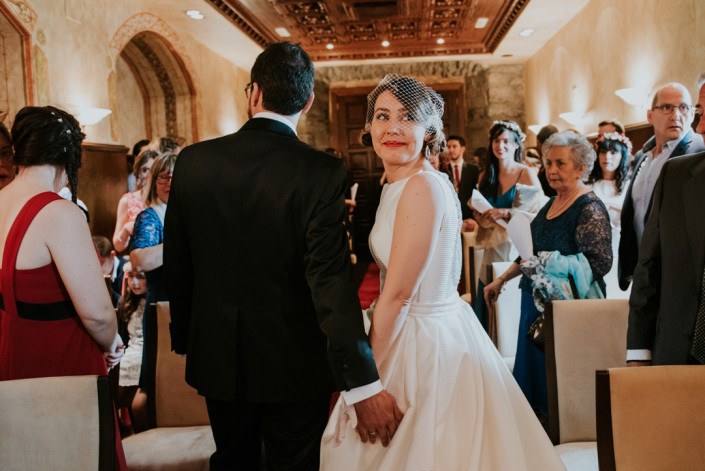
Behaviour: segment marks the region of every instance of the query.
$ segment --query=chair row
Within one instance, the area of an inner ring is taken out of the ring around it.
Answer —
[[[73,376],[28,379],[0,382],[0,467],[3,471],[64,470],[93,470],[108,471],[114,469],[116,423],[108,376]],[[126,438],[122,441],[128,466],[131,471],[152,470],[197,471],[209,469],[209,459],[215,448],[204,399],[185,383],[185,358],[170,352],[169,323],[170,319],[168,302],[150,306],[148,314],[155,323],[156,339],[145,339],[145,344],[151,341],[154,347],[150,360],[154,362],[154,386],[150,401],[151,429]]]
[[[705,366],[667,366],[632,368],[625,367],[626,337],[628,318],[628,300],[585,300],[557,301],[547,305],[545,313],[545,344],[549,411],[548,432],[568,471],[596,471],[705,470],[705,415],[702,411],[701,398],[705,397]]]

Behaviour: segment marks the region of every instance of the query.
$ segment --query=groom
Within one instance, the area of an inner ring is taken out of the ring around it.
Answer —
[[[301,115],[309,110],[313,101],[313,65],[305,50],[287,41],[270,45],[258,56],[251,71],[251,82],[245,87],[251,119],[236,133],[184,148],[176,164],[165,223],[164,262],[171,304],[172,347],[178,354],[186,354],[186,381],[205,397],[217,450],[211,458],[211,470],[259,469],[262,443],[268,469],[318,470],[320,437],[326,424],[331,390],[340,389],[347,404],[355,404],[362,441],[380,439],[386,446],[402,417],[393,397],[382,389],[362,320],[358,297],[349,277],[349,256],[343,223],[346,174],[342,161],[298,141],[295,128]]]

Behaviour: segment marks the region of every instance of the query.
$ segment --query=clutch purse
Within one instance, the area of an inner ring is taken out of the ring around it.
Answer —
[[[525,337],[541,351],[544,352],[545,348],[544,325],[545,318],[543,311],[538,317],[531,325],[528,330]]]
[[[540,351],[544,352],[545,348],[545,340],[544,327],[545,321],[544,310],[530,326],[526,333],[526,339],[537,347]],[[580,299],[573,275],[568,275],[568,278],[573,295],[573,299]]]

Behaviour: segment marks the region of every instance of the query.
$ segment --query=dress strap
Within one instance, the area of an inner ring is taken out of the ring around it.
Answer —
[[[31,197],[19,212],[10,229],[7,236],[3,253],[1,277],[2,275],[3,297],[6,312],[16,316],[17,312],[15,294],[15,283],[16,262],[19,249],[22,241],[28,229],[35,217],[45,206],[54,201],[62,199],[59,195],[53,192],[44,192]]]
[[[519,184],[519,181],[523,173],[524,169],[523,167],[520,171],[518,176],[515,182],[514,187],[518,182]]]

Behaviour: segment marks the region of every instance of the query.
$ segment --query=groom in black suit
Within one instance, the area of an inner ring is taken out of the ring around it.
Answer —
[[[211,459],[211,470],[258,469],[262,447],[268,469],[318,470],[320,437],[326,424],[331,391],[340,389],[347,404],[355,404],[361,438],[373,442],[378,438],[386,445],[402,417],[393,397],[381,387],[367,336],[364,331],[359,301],[349,275],[349,255],[344,227],[346,172],[341,160],[316,150],[298,140],[295,129],[301,114],[308,111],[313,101],[313,63],[301,47],[287,42],[269,45],[256,59],[246,91],[251,118],[237,133],[185,147],[176,164],[165,223],[164,259],[171,305],[172,346],[176,353],[186,354],[186,381],[205,397],[217,449]]]

